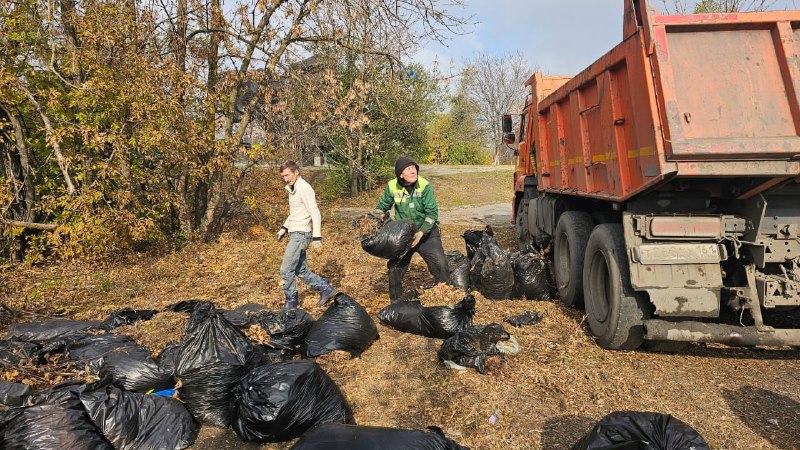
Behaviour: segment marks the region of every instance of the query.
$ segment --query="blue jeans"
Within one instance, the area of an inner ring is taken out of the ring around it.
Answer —
[[[307,263],[306,251],[311,241],[312,237],[311,232],[289,232],[287,246],[285,251],[283,261],[280,270],[280,274],[284,282],[283,291],[287,297],[297,294],[295,277],[299,277],[306,285],[316,289],[323,283],[323,279],[308,268]]]

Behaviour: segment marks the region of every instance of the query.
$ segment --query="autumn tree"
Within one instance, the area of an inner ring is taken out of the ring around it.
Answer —
[[[237,3],[236,8],[224,7],[221,0],[152,2],[84,0],[21,0],[0,3],[0,195],[6,254],[11,259],[89,255],[154,243],[215,239],[240,202],[242,181],[257,163],[280,157],[283,149],[306,137],[291,124],[317,125],[311,117],[293,121],[279,120],[298,116],[294,92],[279,88],[300,77],[298,64],[323,47],[336,58],[349,51],[362,74],[359,82],[332,84],[328,91],[333,97],[313,97],[325,115],[324,125],[336,123],[350,134],[343,148],[356,153],[375,138],[359,136],[359,112],[374,112],[365,99],[378,88],[369,79],[379,69],[390,75],[398,73],[403,58],[424,39],[439,39],[458,28],[462,21],[431,0],[268,0]],[[261,126],[261,143],[244,148],[245,137],[259,120],[273,123]],[[366,63],[363,54],[375,59]]]
[[[427,145],[429,149],[429,162],[440,164],[487,164],[492,160],[485,144],[485,135],[479,124],[478,115],[480,107],[464,90],[464,85],[460,84],[456,91],[446,99],[446,108],[435,116],[429,123],[427,133]]]
[[[495,55],[480,53],[468,60],[461,82],[466,93],[478,106],[477,118],[479,126],[483,130],[485,141],[488,147],[492,149],[494,164],[498,164],[503,160],[508,160],[511,156],[508,149],[502,142],[501,116],[506,113],[520,111],[523,105],[526,93],[524,82],[533,71],[529,63],[521,52],[517,51],[503,55]]]

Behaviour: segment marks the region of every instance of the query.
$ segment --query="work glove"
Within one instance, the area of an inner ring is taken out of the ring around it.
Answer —
[[[314,250],[321,250],[322,246],[322,241],[320,240],[313,240],[310,245]]]
[[[415,234],[411,243],[410,248],[413,248],[417,246],[420,242],[423,236],[423,232],[418,230]]]
[[[282,226],[280,230],[277,233],[277,240],[280,241],[285,237],[288,231],[288,229],[284,226]]]

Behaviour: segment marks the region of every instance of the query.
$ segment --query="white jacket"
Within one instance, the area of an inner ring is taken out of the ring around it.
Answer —
[[[321,236],[321,214],[316,202],[315,193],[311,185],[301,177],[298,177],[293,187],[286,184],[285,188],[289,193],[289,215],[283,225],[289,232],[312,232],[312,237],[316,238]]]

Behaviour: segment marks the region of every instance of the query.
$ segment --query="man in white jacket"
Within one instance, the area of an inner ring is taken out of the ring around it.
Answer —
[[[300,176],[298,163],[292,161],[288,161],[279,167],[281,175],[286,183],[285,187],[289,194],[289,215],[277,235],[279,241],[288,235],[288,243],[280,270],[281,276],[284,282],[283,291],[285,295],[284,309],[290,309],[299,307],[298,293],[296,287],[295,277],[299,277],[304,283],[320,292],[320,298],[317,305],[322,306],[335,296],[338,292],[324,279],[310,270],[307,265],[306,249],[310,246],[317,250],[321,249],[322,245],[321,228],[321,215],[315,199],[315,193],[311,185]]]

